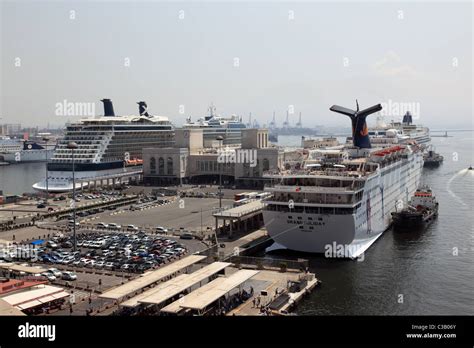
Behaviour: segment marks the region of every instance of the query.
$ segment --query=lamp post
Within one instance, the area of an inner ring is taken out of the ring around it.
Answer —
[[[67,146],[68,149],[71,149],[72,153],[72,163],[73,183],[73,192],[72,196],[73,202],[73,251],[75,252],[77,247],[76,230],[76,213],[75,182],[75,167],[74,154],[74,150],[78,148],[78,147],[77,143],[73,142],[69,142]]]
[[[219,205],[220,211],[222,208],[222,162],[221,164],[220,162],[221,166],[219,166]],[[219,141],[219,150],[222,151],[222,146],[223,136],[220,135],[215,138]],[[219,156],[218,157],[219,159]]]
[[[46,149],[45,153],[46,161],[46,200],[46,204],[49,197],[49,193],[48,178],[48,144],[49,138],[45,137],[44,136],[42,140],[46,143],[45,148]]]

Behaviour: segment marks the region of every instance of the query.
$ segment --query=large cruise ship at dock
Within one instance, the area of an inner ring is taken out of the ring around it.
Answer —
[[[72,179],[72,150],[67,147],[69,142],[75,142],[79,146],[74,151],[74,166],[76,180],[86,180],[121,173],[127,170],[127,162],[142,160],[142,150],[146,147],[168,147],[173,145],[174,139],[174,127],[167,117],[150,115],[147,110],[147,103],[139,102],[139,115],[115,116],[112,101],[108,99],[103,99],[104,109],[104,116],[84,119],[67,126],[64,138],[58,141],[54,154],[48,162],[48,191],[53,192],[63,192],[72,190],[73,186]],[[35,190],[46,191],[46,179],[32,185]],[[80,185],[76,181],[76,188]]]
[[[192,121],[190,116],[186,121],[182,128],[195,129],[203,129],[203,138],[205,142],[211,142],[216,141],[217,137],[221,136],[223,139],[223,145],[237,145],[241,143],[241,131],[247,127],[237,115],[231,115],[230,117],[226,117],[216,114],[216,110],[215,106],[211,104],[208,109],[208,116],[200,117],[197,121]]]
[[[266,200],[263,214],[266,227],[275,244],[272,249],[284,248],[302,252],[323,253],[330,257],[335,257],[336,249],[345,251],[342,257],[357,258],[374,243],[390,225],[392,212],[399,206],[405,205],[419,185],[423,163],[423,155],[420,146],[413,140],[400,144],[382,142],[376,147],[372,147],[365,117],[383,108],[379,104],[361,111],[349,109],[334,105],[329,110],[351,117],[353,133],[352,138],[353,143],[339,149],[325,150],[314,150],[321,155],[315,158],[310,156],[305,160],[281,172],[268,172],[263,175],[272,179],[273,183],[264,189],[273,195]]]

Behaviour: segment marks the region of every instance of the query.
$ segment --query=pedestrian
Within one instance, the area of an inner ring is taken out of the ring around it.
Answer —
[[[256,298],[254,297],[252,301],[253,305],[252,308],[255,308],[256,304]]]

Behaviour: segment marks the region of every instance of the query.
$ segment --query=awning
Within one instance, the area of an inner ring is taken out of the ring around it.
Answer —
[[[20,305],[14,306],[17,308],[21,310],[23,310],[35,307],[43,304],[38,300],[34,300],[32,301],[31,301],[24,303]]]

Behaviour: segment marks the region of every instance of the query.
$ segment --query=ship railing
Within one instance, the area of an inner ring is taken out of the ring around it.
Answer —
[[[263,173],[263,177],[276,177],[304,175],[327,176],[352,177],[357,178],[366,174],[370,171],[360,172],[353,171],[347,170],[321,170],[299,169],[294,170],[272,171],[271,172],[267,171]]]
[[[298,188],[299,192],[310,192],[319,193],[317,192],[326,193],[332,193],[330,192],[339,193],[343,193],[357,191],[363,189],[363,185],[359,186],[346,186],[342,187],[338,186],[314,186],[292,185],[288,185],[275,184],[271,185],[266,185],[266,187],[273,190],[270,191],[279,191],[277,190],[294,192]]]

